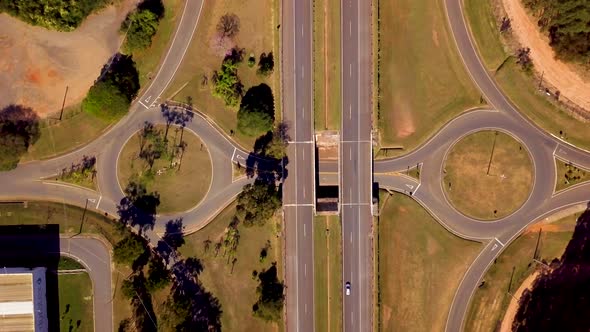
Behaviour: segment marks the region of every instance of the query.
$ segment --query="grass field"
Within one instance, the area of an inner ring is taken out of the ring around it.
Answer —
[[[342,331],[342,263],[341,224],[338,216],[317,216],[314,221],[314,267],[315,323],[315,327],[316,331],[328,332],[329,331]]]
[[[30,147],[28,153],[21,158],[21,162],[49,158],[66,153],[90,142],[102,134],[109,126],[118,121],[118,119],[109,122],[82,111],[79,104],[65,109],[62,121],[58,121],[59,113],[41,121],[41,134],[39,139],[34,145]],[[148,76],[155,76],[159,62],[163,58],[177,22],[180,18],[183,2],[179,0],[163,0],[165,15],[161,21],[157,32],[152,41],[152,46],[146,50],[133,55],[140,77],[141,88],[146,88],[149,83]]]
[[[514,274],[510,289],[515,291],[527,276],[533,272],[537,265],[532,260],[539,234],[539,229],[542,228],[538,254],[540,260],[550,261],[554,258],[559,258],[563,252],[572,235],[578,215],[572,215],[549,224],[531,226],[518,238],[508,246],[486,273],[484,277],[485,284],[476,290],[471,302],[464,331],[494,331],[503,318],[508,305],[512,297],[507,292],[513,270]]]
[[[317,130],[338,130],[340,126],[341,98],[340,73],[341,48],[340,45],[340,0],[313,0],[314,20],[314,30],[313,34],[314,42],[314,108],[315,126]]]
[[[590,171],[576,167],[576,166],[556,158],[556,167],[557,179],[555,191],[559,191],[564,189],[570,186],[590,180]]]
[[[89,275],[85,272],[74,274],[60,274],[58,278],[60,317],[60,331],[64,332],[77,331],[84,332],[86,331],[90,332],[94,331],[93,310],[92,285]]]
[[[71,270],[84,269],[84,268],[79,262],[72,258],[65,256],[61,256],[59,261],[58,264],[58,270]]]
[[[463,138],[453,146],[447,157],[444,167],[446,172],[442,184],[448,199],[459,211],[471,217],[483,220],[499,219],[514,212],[527,200],[533,184],[534,174],[532,162],[527,150],[516,140],[505,133],[493,131],[480,131]]]
[[[381,213],[378,228],[379,234],[378,251],[380,304],[379,311],[381,331],[443,331],[452,300],[460,281],[468,267],[481,249],[481,244],[460,239],[447,231],[434,220],[428,213],[409,197],[395,193],[385,204]]]
[[[195,107],[208,115],[224,130],[229,133],[231,129],[236,131],[235,139],[247,149],[252,148],[255,138],[239,134],[236,129],[237,121],[236,117],[237,107],[233,108],[226,107],[222,100],[213,96],[211,92],[213,84],[211,78],[214,71],[219,70],[226,51],[223,47],[219,47],[215,37],[216,33],[216,26],[221,16],[227,13],[232,13],[238,15],[240,21],[239,32],[233,39],[235,45],[245,49],[245,58],[237,70],[245,91],[250,87],[263,83],[267,84],[273,89],[275,104],[275,118],[280,119],[280,105],[279,84],[280,58],[277,34],[281,31],[276,28],[280,19],[278,9],[278,1],[274,0],[240,1],[218,0],[218,1],[205,1],[200,17],[199,23],[188,51],[175,77],[162,98],[170,98],[182,102],[186,102],[190,96]],[[267,77],[257,75],[256,70],[257,66],[250,68],[247,64],[247,57],[253,53],[257,61],[262,52],[268,53],[273,52],[275,65],[273,74]],[[208,83],[203,85],[203,77],[208,77]]]
[[[263,228],[257,227],[247,228],[241,225],[237,227],[240,233],[239,245],[236,253],[237,261],[232,272],[232,265],[223,254],[223,248],[215,258],[214,249],[215,243],[222,241],[226,228],[232,219],[235,212],[235,204],[232,204],[203,229],[186,237],[186,244],[179,249],[184,257],[196,257],[200,259],[203,265],[203,271],[199,277],[206,289],[219,299],[222,312],[221,320],[223,330],[230,331],[278,331],[282,324],[268,323],[252,315],[252,305],[257,301],[256,288],[259,282],[252,277],[253,270],[261,271],[270,267],[272,262],[276,261],[279,269],[279,279],[282,279],[282,266],[281,241],[277,234],[278,220],[270,220]],[[271,247],[264,262],[260,262],[260,251],[265,245],[270,240]],[[211,248],[205,252],[204,242],[208,239],[212,241]]]
[[[134,135],[124,146],[118,159],[118,176],[120,185],[124,188],[132,179],[145,184],[148,191],[157,191],[160,195],[160,204],[157,212],[162,214],[186,211],[197,205],[205,197],[211,183],[212,169],[210,158],[207,148],[196,135],[189,130],[185,130],[183,139],[188,144],[179,170],[175,167],[170,169],[170,159],[163,157],[155,161],[153,167],[154,174],[150,174],[149,167],[145,161],[139,158],[139,135]],[[175,130],[179,127],[171,126],[168,135],[171,144],[178,145],[180,141],[180,133]],[[164,131],[166,126],[159,125],[155,128]],[[163,170],[163,174],[157,175],[157,170]]]
[[[392,0],[379,2],[380,10],[380,52],[381,60],[379,66],[380,81],[379,88],[379,127],[382,146],[404,146],[403,150],[391,151],[397,154],[406,153],[416,147],[458,114],[469,108],[479,105],[480,95],[468,75],[461,61],[450,33],[442,0]]]
[[[544,94],[537,92],[538,82],[533,77],[520,69],[514,58],[510,58],[494,76],[500,88],[522,113],[545,130],[557,136],[564,136],[568,142],[584,148],[590,148],[590,132],[587,128],[588,124],[577,120],[555,105]],[[470,26],[486,67],[491,71],[495,71],[499,64],[504,61],[508,54],[504,51],[502,38],[498,32],[496,19],[491,9],[491,4],[497,2],[494,0],[465,0],[466,18]]]

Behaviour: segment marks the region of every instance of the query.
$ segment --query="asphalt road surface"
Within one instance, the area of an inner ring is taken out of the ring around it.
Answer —
[[[371,99],[371,1],[341,0],[341,96],[342,94],[340,157],[340,206],[342,225],[343,263],[343,283],[351,282],[351,295],[345,295],[345,287],[342,287],[343,305],[343,321],[344,331],[370,331],[372,327],[372,236],[372,156],[371,127],[372,114]]]
[[[486,242],[486,246],[467,272],[458,289],[448,317],[447,331],[461,331],[470,299],[490,263],[527,225],[564,209],[585,207],[590,197],[590,183],[581,184],[559,193],[553,191],[556,176],[554,156],[590,170],[590,153],[576,148],[541,130],[522,116],[503,95],[483,67],[473,46],[462,13],[460,0],[445,0],[452,33],[467,70],[493,109],[472,111],[457,117],[416,150],[397,158],[374,161],[375,180],[380,187],[409,195],[424,207],[447,229],[461,237]],[[373,165],[371,153],[371,48],[370,1],[342,0],[341,34],[342,38],[342,95],[340,163],[320,163],[320,169],[339,173],[343,250],[343,282],[351,281],[352,295],[343,295],[343,318],[345,331],[368,331],[372,330],[371,267],[371,193]],[[310,331],[314,330],[313,241],[313,205],[315,198],[315,168],[312,87],[312,1],[283,0],[281,32],[282,36],[283,104],[284,118],[289,126],[290,141],[283,192],[286,238],[287,330],[292,331]],[[0,200],[33,199],[56,201],[84,207],[116,216],[117,204],[123,195],[116,176],[117,158],[124,144],[146,120],[161,123],[158,105],[160,95],[169,83],[181,62],[194,32],[202,7],[202,0],[188,0],[173,41],[157,75],[126,117],[97,140],[74,152],[49,160],[23,164],[13,171],[0,173]],[[467,134],[482,129],[502,130],[519,139],[530,152],[534,162],[535,184],[527,202],[515,213],[495,222],[481,222],[469,218],[456,211],[445,198],[441,184],[444,156],[454,142]],[[146,234],[151,241],[158,241],[166,220],[182,217],[188,233],[200,229],[235,198],[245,184],[252,182],[251,177],[232,181],[232,164],[243,164],[251,156],[198,110],[194,110],[195,117],[187,127],[202,138],[211,153],[214,173],[210,190],[200,205],[185,213],[158,217],[154,229]],[[42,180],[58,173],[61,169],[79,161],[84,155],[97,157],[99,192]],[[86,254],[100,251],[93,242],[70,242],[69,248],[89,267],[93,284],[99,285],[111,270]],[[419,163],[421,167],[420,181],[398,174]],[[96,314],[96,321],[111,322],[104,330],[112,330],[112,318],[99,309]],[[105,285],[95,288],[95,299],[105,299],[111,295]]]
[[[283,110],[284,120],[289,127],[290,143],[288,149],[288,163],[286,167],[288,173],[284,181],[283,192],[283,207],[286,236],[286,292],[287,331],[314,331],[314,295],[313,228],[315,193],[315,160],[312,71],[312,1],[283,0],[282,34],[283,42],[283,85],[284,93]]]

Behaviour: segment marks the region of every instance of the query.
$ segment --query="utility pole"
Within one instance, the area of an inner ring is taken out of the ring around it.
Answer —
[[[66,98],[69,87],[70,86],[66,86],[66,88],[62,104],[62,106],[59,119],[61,122],[62,118],[65,105]]]
[[[489,175],[490,170],[492,161],[495,148],[496,140],[498,133],[496,130],[494,133],[494,137],[492,149],[490,158],[486,174]]]
[[[541,76],[539,84],[539,88],[538,88],[540,92],[542,85],[544,73],[544,71],[543,71]]]

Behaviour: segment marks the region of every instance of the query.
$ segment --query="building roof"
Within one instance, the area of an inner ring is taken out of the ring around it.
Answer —
[[[0,273],[0,331],[35,331],[35,326],[33,292],[33,273],[16,273],[4,274]]]

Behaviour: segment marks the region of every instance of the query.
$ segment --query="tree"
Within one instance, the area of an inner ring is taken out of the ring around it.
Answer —
[[[146,284],[147,289],[151,292],[162,289],[169,285],[171,281],[171,277],[170,272],[167,268],[162,259],[156,255],[152,255],[149,262],[148,268],[149,270],[147,279]]]
[[[139,9],[131,13],[130,13],[122,24],[120,29],[122,33],[126,33],[124,48],[126,53],[128,54],[148,48],[151,44],[153,36],[156,34],[159,23],[159,19],[157,15],[148,9]]]
[[[232,13],[227,13],[220,17],[220,18],[216,28],[219,34],[224,38],[231,38],[235,36],[239,31],[240,20],[238,16]]]
[[[241,193],[237,196],[236,218],[246,226],[251,226],[255,225],[262,226],[269,220],[281,205],[281,200],[275,185],[256,181],[255,183],[246,185]]]
[[[274,53],[270,52],[268,54],[264,53],[261,53],[258,64],[258,68],[257,73],[260,75],[268,76],[269,75],[273,72],[274,66],[274,61],[273,54]]]
[[[518,49],[516,54],[517,60],[516,62],[521,65],[522,69],[527,71],[531,69],[532,67],[532,61],[530,57],[530,48],[526,47],[528,48],[520,48]]]
[[[39,123],[39,119],[36,113],[30,108],[19,105],[12,104],[0,110],[0,171],[12,169],[16,167],[22,155],[27,152],[29,146],[36,142],[40,135]]]
[[[238,121],[237,126],[238,130],[244,134],[250,136],[257,136],[271,130],[274,120],[274,99],[271,88],[265,84],[261,84],[251,88],[247,91],[242,100],[240,106],[237,116]]]
[[[243,86],[237,72],[238,62],[228,56],[222,61],[221,70],[213,72],[212,80],[214,84],[213,95],[224,100],[226,106],[237,106],[243,93]]]
[[[281,319],[284,302],[284,284],[277,278],[277,272],[276,263],[273,263],[269,269],[261,271],[258,275],[259,284],[256,291],[259,297],[257,301],[253,306],[253,315],[267,321],[278,321]]]
[[[135,63],[131,57],[120,54],[115,54],[102,70],[99,77],[91,88],[82,103],[82,109],[87,112],[107,121],[112,121],[120,117],[127,112],[131,102],[136,96],[139,86],[139,75],[135,67]]]
[[[122,264],[130,265],[145,252],[147,248],[145,241],[138,236],[130,232],[123,238],[123,239],[116,243],[113,249],[113,257],[115,262]]]

